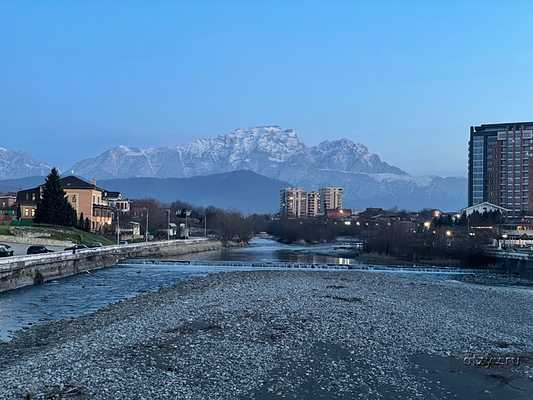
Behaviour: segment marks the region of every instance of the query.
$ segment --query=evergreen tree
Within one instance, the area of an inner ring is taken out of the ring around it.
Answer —
[[[61,184],[59,174],[56,168],[53,168],[47,178],[43,187],[43,194],[42,199],[39,200],[35,216],[35,222],[47,224],[67,226],[75,226],[77,221],[76,212],[67,200],[66,195]]]
[[[85,230],[85,220],[83,212],[81,212],[77,223],[77,228],[81,230]]]
[[[92,231],[91,230],[91,224],[89,218],[85,218],[84,230],[88,232]]]

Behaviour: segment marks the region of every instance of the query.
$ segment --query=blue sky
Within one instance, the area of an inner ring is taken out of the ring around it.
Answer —
[[[213,136],[240,127],[274,124],[297,129],[303,141],[312,145],[324,140],[345,137],[365,144],[385,160],[415,174],[465,175],[468,128],[473,124],[533,119],[533,2],[461,1],[158,1],[121,2],[7,1],[0,2],[0,146],[26,151],[39,158],[66,168],[77,159],[95,155],[115,145],[145,146],[183,144],[196,137]]]

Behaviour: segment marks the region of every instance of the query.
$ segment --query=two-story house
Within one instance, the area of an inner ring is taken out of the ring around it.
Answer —
[[[83,217],[89,219],[90,225],[92,231],[99,231],[103,228],[112,224],[114,209],[109,204],[104,195],[105,191],[97,186],[95,181],[90,182],[75,176],[68,176],[60,180],[69,202],[76,212],[78,219],[83,212]],[[26,220],[33,220],[39,201],[42,197],[43,188],[42,185],[38,187],[17,192],[17,203],[20,207],[21,219]]]

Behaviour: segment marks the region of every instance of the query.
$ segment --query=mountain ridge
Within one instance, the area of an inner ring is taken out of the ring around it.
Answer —
[[[48,164],[38,161],[27,153],[8,149],[0,146],[0,179],[13,179],[46,174],[52,168]]]
[[[78,175],[97,178],[159,177],[183,177],[245,169],[273,178],[284,179],[284,167],[302,165],[310,167],[327,164],[339,169],[351,169],[357,172],[393,173],[406,176],[406,172],[381,160],[377,154],[370,153],[365,145],[357,143],[345,138],[332,141],[324,141],[316,146],[307,146],[299,139],[295,129],[282,129],[278,126],[270,125],[246,129],[238,128],[226,135],[219,135],[213,138],[203,138],[194,140],[188,144],[177,146],[139,148],[122,145],[108,150],[95,157],[85,159],[78,162],[71,168]]]

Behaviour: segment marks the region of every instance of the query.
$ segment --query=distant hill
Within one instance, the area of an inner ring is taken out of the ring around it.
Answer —
[[[198,206],[214,206],[222,208],[239,210],[248,213],[256,212],[261,213],[277,212],[279,205],[279,193],[280,189],[290,184],[266,177],[250,171],[239,170],[231,172],[186,178],[133,178],[102,180],[97,182],[98,186],[109,190],[122,192],[126,197],[137,199],[150,197],[165,202],[171,202],[177,200],[185,201]]]
[[[29,177],[15,179],[0,180],[0,193],[15,192],[20,191],[18,190],[26,189],[38,186],[44,182],[45,178],[44,176],[33,176]]]
[[[169,202],[180,200],[199,206],[214,206],[227,209],[234,209],[249,213],[255,212],[260,213],[277,212],[279,205],[279,192],[281,188],[289,186],[289,184],[275,179],[268,178],[250,171],[233,171],[233,172],[186,178],[134,178],[99,180],[96,185],[107,190],[121,192],[129,199],[154,198],[163,202]],[[0,193],[13,192],[37,186],[43,183],[46,177],[35,177],[5,180],[0,180]]]

